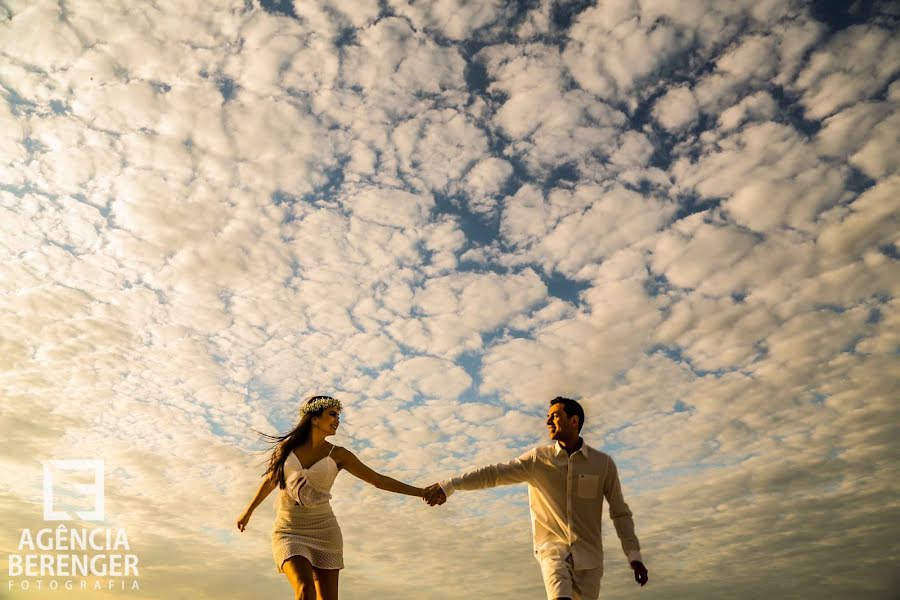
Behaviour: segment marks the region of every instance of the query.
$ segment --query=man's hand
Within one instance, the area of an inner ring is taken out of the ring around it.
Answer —
[[[425,489],[425,494],[423,497],[426,502],[431,506],[440,505],[446,502],[447,499],[445,494],[439,484],[435,483]]]
[[[648,581],[648,572],[646,568],[641,561],[631,561],[630,565],[634,571],[635,580],[643,587]]]

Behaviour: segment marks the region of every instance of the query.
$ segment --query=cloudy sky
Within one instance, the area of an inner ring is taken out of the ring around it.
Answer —
[[[273,433],[290,429],[302,396],[331,392],[345,401],[342,430],[336,439],[378,470],[420,486],[479,464],[510,459],[545,439],[542,415],[555,394],[581,398],[588,414],[583,438],[616,458],[651,575],[641,598],[894,598],[900,588],[900,444],[900,247],[900,13],[896,4],[751,0],[480,1],[240,0],[131,2],[2,0],[0,14],[0,567],[24,528],[41,528],[41,461],[56,458],[104,458],[107,525],[126,528],[141,569],[141,599],[289,598],[289,587],[270,557],[271,497],[240,535],[233,524],[258,486],[262,444],[251,428]],[[542,598],[543,586],[532,554],[525,487],[457,494],[441,508],[375,490],[342,473],[333,504],[346,538],[342,598]],[[633,598],[639,592],[608,520],[603,598]],[[3,584],[0,598],[37,598]]]

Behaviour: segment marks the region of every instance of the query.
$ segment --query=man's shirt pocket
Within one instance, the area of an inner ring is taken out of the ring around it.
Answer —
[[[599,475],[591,474],[579,474],[577,482],[577,497],[583,499],[592,499],[597,498],[600,479]]]

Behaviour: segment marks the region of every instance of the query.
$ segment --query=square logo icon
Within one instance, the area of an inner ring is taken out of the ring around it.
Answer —
[[[43,483],[44,521],[65,521],[79,519],[89,521],[104,521],[104,461],[100,459],[78,459],[76,460],[51,460],[43,462]],[[55,493],[64,489],[68,509],[70,503],[77,502],[85,507],[91,506],[91,510],[56,510],[55,505]],[[93,474],[93,483],[83,483],[84,476]],[[76,479],[81,476],[81,482],[69,481]]]

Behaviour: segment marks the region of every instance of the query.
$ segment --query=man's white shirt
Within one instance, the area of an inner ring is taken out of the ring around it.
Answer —
[[[535,448],[512,461],[473,469],[440,484],[447,498],[456,490],[474,490],[527,482],[533,531],[534,551],[538,559],[551,552],[571,553],[575,569],[603,568],[601,525],[603,498],[608,502],[610,515],[628,561],[641,560],[639,541],[635,535],[632,514],[624,500],[616,466],[610,456],[583,443],[579,450],[568,455],[559,443]]]

